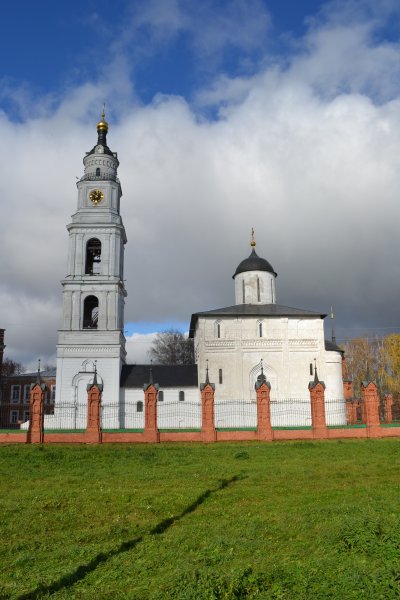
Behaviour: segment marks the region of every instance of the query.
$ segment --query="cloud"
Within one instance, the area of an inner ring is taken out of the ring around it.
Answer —
[[[336,308],[338,337],[346,337],[348,331],[399,326],[397,299],[400,294],[400,261],[398,257],[400,118],[397,43],[374,37],[374,20],[345,25],[332,18],[313,24],[288,61],[268,60],[252,75],[231,76],[218,72],[213,83],[199,91],[195,104],[174,95],[158,95],[147,106],[137,103],[125,55],[114,57],[115,72],[108,64],[109,80],[70,87],[61,100],[42,111],[32,108],[31,115],[16,123],[0,112],[2,178],[0,184],[2,215],[0,222],[0,327],[6,327],[7,356],[31,365],[39,355],[49,362],[54,353],[62,307],[61,279],[66,275],[68,236],[65,227],[76,208],[76,180],[83,172],[82,157],[96,142],[95,125],[103,97],[119,98],[118,119],[110,112],[109,146],[120,155],[120,175],[123,192],[121,211],[127,233],[125,272],[127,292],[126,321],[189,321],[192,312],[234,304],[232,275],[237,265],[249,252],[250,229],[255,226],[258,253],[269,260],[278,273],[277,297],[282,304],[328,312],[331,303]],[[141,361],[149,336],[129,337],[129,359]],[[217,110],[215,118],[208,120],[203,113],[210,104]],[[132,351],[134,342],[143,350]]]

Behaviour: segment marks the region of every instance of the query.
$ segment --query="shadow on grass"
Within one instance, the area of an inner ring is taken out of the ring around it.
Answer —
[[[120,544],[120,546],[105,553],[100,553],[96,556],[88,563],[84,565],[80,565],[76,570],[62,577],[57,581],[47,586],[40,586],[33,591],[18,596],[16,600],[36,600],[45,594],[51,594],[61,590],[69,588],[95,570],[100,565],[112,558],[134,548],[145,539],[147,535],[159,535],[163,533],[175,523],[179,521],[187,515],[192,513],[212,495],[228,487],[237,481],[246,477],[236,475],[231,478],[222,480],[220,484],[214,489],[207,490],[202,494],[179,514],[170,518],[163,520],[150,530],[149,533],[127,541]]]

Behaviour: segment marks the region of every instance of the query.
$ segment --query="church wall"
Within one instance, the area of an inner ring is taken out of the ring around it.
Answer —
[[[263,360],[264,373],[271,384],[271,400],[294,398],[309,399],[310,362],[313,366],[316,358],[319,376],[326,384],[326,398],[343,399],[341,368],[341,357],[338,352],[325,352],[323,320],[319,318],[266,318],[247,317],[218,319],[220,338],[216,335],[216,318],[199,318],[195,339],[199,371],[199,381],[203,381],[208,358],[210,380],[216,385],[216,399],[225,400],[246,400],[255,399],[254,384],[261,371],[260,361]],[[222,372],[222,383],[219,383],[220,368]],[[263,323],[261,338],[259,324]]]

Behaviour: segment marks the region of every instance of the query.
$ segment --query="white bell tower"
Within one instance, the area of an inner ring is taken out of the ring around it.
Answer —
[[[119,403],[120,373],[126,356],[124,330],[124,300],[126,296],[123,277],[124,244],[127,240],[120,212],[121,187],[117,175],[118,162],[117,154],[111,151],[107,144],[108,125],[103,111],[101,119],[97,126],[98,136],[97,144],[84,156],[84,176],[77,182],[78,194],[77,210],[67,228],[69,236],[68,271],[63,282],[63,320],[58,339],[57,358],[56,402],[86,402],[86,386],[93,379],[95,361],[97,361],[97,378],[103,385],[103,402],[108,403]]]

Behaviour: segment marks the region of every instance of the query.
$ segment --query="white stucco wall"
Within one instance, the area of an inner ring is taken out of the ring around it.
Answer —
[[[210,317],[199,317],[195,337],[195,348],[199,372],[199,382],[203,382],[205,377],[206,361],[208,361],[210,381],[216,385],[215,401],[230,401],[237,400],[248,402],[256,398],[254,386],[261,369],[260,363],[262,358],[267,380],[271,383],[272,419],[274,426],[310,425],[311,413],[309,409],[309,397],[308,385],[311,379],[310,366],[316,360],[319,377],[326,385],[326,399],[337,400],[338,404],[328,415],[328,424],[345,424],[345,406],[343,392],[341,370],[341,357],[338,352],[325,352],[323,320],[317,317],[297,318],[279,317],[275,318],[267,317],[263,319],[248,316],[239,318],[233,317],[219,318],[220,339],[216,336],[215,319]],[[263,322],[262,337],[259,336],[259,323]],[[219,369],[222,369],[222,383],[219,383]]]
[[[237,274],[235,277],[235,304],[270,304],[276,302],[275,281],[275,275],[271,273],[263,271],[250,271]]]

